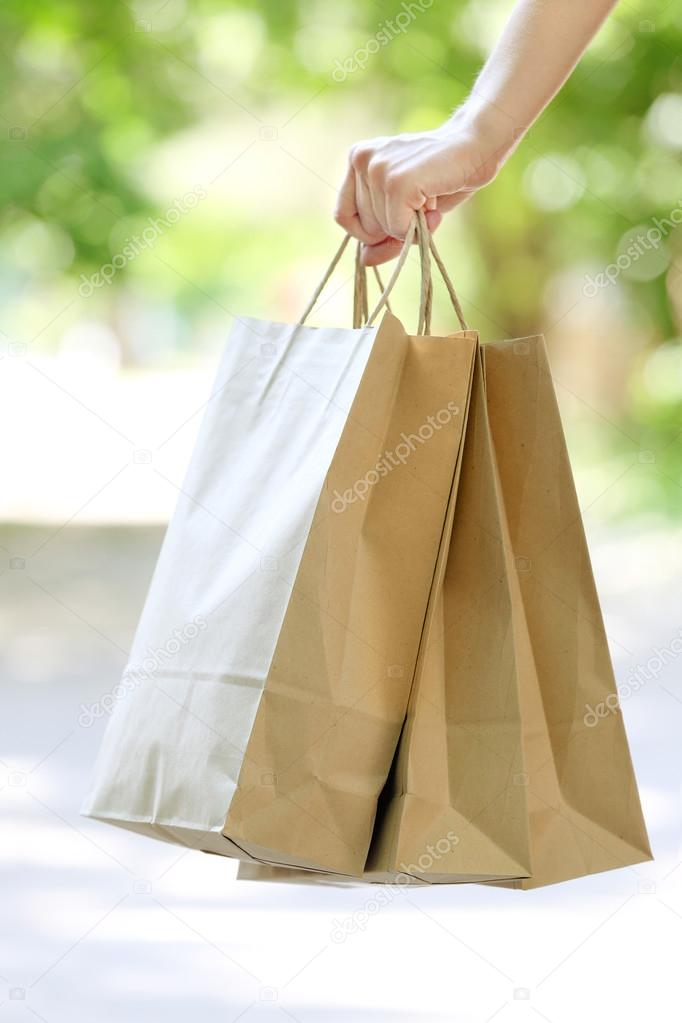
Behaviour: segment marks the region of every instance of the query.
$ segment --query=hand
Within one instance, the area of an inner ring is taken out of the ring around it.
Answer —
[[[492,180],[512,147],[512,141],[504,143],[499,129],[483,128],[467,121],[466,115],[456,114],[444,126],[432,131],[377,138],[357,143],[350,151],[348,171],[339,193],[335,219],[346,231],[363,242],[363,261],[365,265],[377,265],[395,257],[399,252],[415,211],[424,208],[430,231],[435,230],[442,220],[442,215],[467,199],[478,189]]]

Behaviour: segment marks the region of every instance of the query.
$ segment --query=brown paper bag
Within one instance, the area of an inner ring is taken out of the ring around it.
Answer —
[[[585,708],[605,701],[616,689],[561,424],[542,337],[483,346],[475,379],[445,575],[433,605],[407,718],[364,875],[369,880],[385,880],[398,870],[432,883],[489,880],[480,875],[498,873],[497,882],[528,888],[647,860],[650,853],[621,716],[615,713],[593,725]]]
[[[222,833],[252,860],[358,875],[365,867],[379,796],[386,780],[404,720],[451,493],[457,482],[476,351],[476,336],[467,332],[454,339],[407,335],[397,319],[386,312],[321,495],[280,632],[280,636]],[[369,322],[379,312],[410,250],[408,237],[392,279]],[[366,284],[356,273],[356,325],[359,321],[358,300],[366,308]],[[430,302],[423,286],[418,333],[430,314]]]
[[[479,354],[475,370],[460,477],[449,508],[414,685],[396,759],[382,798],[363,880],[385,884],[452,883],[502,877],[513,878],[530,874],[529,830],[525,788],[513,782],[524,775],[523,748],[513,593],[509,576],[509,548],[486,410],[482,360]],[[239,878],[286,880],[285,872],[251,866],[240,868]],[[330,876],[298,874],[297,881],[339,882]]]
[[[585,709],[615,695],[615,683],[543,339],[538,337],[482,346],[476,367],[459,484],[453,490],[409,707],[391,774],[381,800],[363,880],[384,883],[452,883],[476,881],[528,888],[639,862],[651,858],[620,711],[593,725]],[[275,880],[282,875],[253,867],[249,876]],[[334,877],[310,874],[309,882],[335,881]]]
[[[525,770],[529,817],[532,878],[515,882],[514,887],[527,888],[649,860],[651,855],[620,709],[593,725],[587,708],[618,696],[581,517],[543,339],[536,337],[483,347],[489,417],[528,642],[529,668],[521,674]]]
[[[366,860],[378,798],[389,771],[405,714],[453,481],[457,477],[476,341],[410,337],[389,311],[378,329],[359,324],[358,305],[367,305],[356,275],[356,326],[361,329],[317,328],[293,325],[241,320],[234,324],[174,517],[168,529],[135,640],[131,662],[119,690],[84,812],[94,818],[164,840],[228,856],[360,874]],[[191,625],[190,643],[176,627],[180,623]]]
[[[350,874],[362,872],[371,838],[377,800],[387,776],[405,714],[449,496],[456,475],[476,342],[408,336],[394,317],[386,314],[327,478],[289,602],[265,688],[259,705],[222,833],[253,859],[321,868]],[[360,499],[353,484],[412,444],[406,464],[394,466]],[[338,501],[350,494],[348,504],[339,510]],[[429,442],[418,443],[420,429]]]
[[[487,415],[481,356],[476,366],[459,486],[453,500],[410,704],[396,760],[383,799],[381,813],[365,872],[371,880],[394,880],[398,873],[434,883],[528,876],[531,872],[526,789],[517,782],[524,775],[523,732],[520,697],[519,624],[514,612],[518,599],[510,572],[509,547]]]

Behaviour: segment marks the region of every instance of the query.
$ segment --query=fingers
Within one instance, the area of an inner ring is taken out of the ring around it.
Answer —
[[[354,237],[366,244],[371,244],[379,240],[364,229],[359,216],[356,198],[356,178],[354,170],[349,160],[349,165],[338,195],[334,218],[343,229]]]
[[[427,197],[418,186],[416,176],[407,170],[401,169],[385,155],[379,153],[372,156],[368,163],[366,176],[368,181],[374,211],[386,236],[403,239],[408,231],[415,211],[424,207]]]
[[[432,233],[438,228],[443,219],[442,212],[438,209],[431,210],[427,208],[426,213],[426,219],[429,232]]]
[[[383,241],[374,245],[363,245],[362,252],[362,264],[367,267],[376,266],[389,261],[397,257],[403,246],[403,240],[392,238],[388,238]]]
[[[380,208],[375,211],[373,200],[368,183],[363,174],[356,170],[355,175],[356,203],[360,224],[370,244],[378,244],[387,238],[387,232],[377,217],[382,214]]]
[[[397,257],[402,249],[404,240],[390,237],[376,244],[370,245],[363,245],[362,254],[362,263],[367,267],[380,265]],[[427,224],[430,232],[434,232],[442,221],[442,214],[438,211],[426,211]]]
[[[402,136],[395,139],[380,138],[361,142],[352,148],[346,173],[339,195],[335,218],[342,227],[365,245],[365,265],[375,265],[393,258],[400,250],[401,241],[407,234],[416,210],[425,209],[430,230],[434,230],[440,223],[442,212],[449,207],[440,201],[456,202],[452,195],[442,195],[438,162],[434,170],[426,160],[425,141],[415,141],[414,136]],[[437,154],[437,159],[442,162],[443,156]]]
[[[389,180],[383,193],[384,200],[386,233],[392,237],[404,238],[407,234],[416,210],[424,207],[424,196],[413,194],[409,197],[400,189],[398,184],[393,185]]]
[[[339,194],[335,216],[336,221],[355,237],[370,245],[377,245],[389,237],[404,238],[409,228],[415,210],[423,207],[425,197],[416,186],[413,175],[398,173],[393,169],[390,162],[381,152],[381,139],[358,143],[350,152],[348,169]]]

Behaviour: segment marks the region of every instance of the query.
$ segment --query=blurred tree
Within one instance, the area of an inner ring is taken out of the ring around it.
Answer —
[[[202,124],[247,124],[255,139],[267,137],[266,113],[283,100],[295,112],[312,103],[324,110],[328,129],[319,151],[339,149],[334,125],[357,118],[387,133],[436,125],[464,98],[511,5],[511,0],[435,0],[431,3],[351,0],[339,5],[316,0],[129,0],[115,0],[104,8],[79,0],[66,4],[4,0],[0,16],[5,55],[1,68],[0,138],[2,155],[0,245],[5,290],[38,304],[46,286],[94,273],[119,251],[127,232],[159,212],[159,193],[146,171],[159,148]],[[639,0],[622,0],[573,75],[496,181],[462,209],[459,245],[443,231],[443,246],[461,267],[470,307],[480,311],[484,334],[521,335],[541,323],[563,275],[571,273],[580,298],[615,294],[643,343],[627,389],[619,394],[613,412],[642,431],[670,437],[682,412],[682,382],[660,401],[646,389],[657,372],[649,364],[658,346],[672,347],[682,330],[682,255],[673,210],[682,211],[679,157],[682,146],[682,21],[675,3],[657,7]],[[225,221],[205,213],[188,219],[169,241],[176,262],[131,260],[121,267],[111,288],[99,299],[121,323],[120,302],[141,289],[149,302],[171,303],[190,323],[210,301],[229,309],[238,292],[249,297],[277,286],[283,257],[303,237],[323,253],[316,239],[320,223],[329,220],[334,196],[329,192],[328,209],[311,209],[307,228],[285,203],[277,215],[278,231],[258,229],[259,203],[235,205],[227,246]],[[654,250],[627,257],[633,238],[655,226],[657,219],[665,229]],[[666,474],[679,491],[682,460],[674,443],[666,456]],[[590,284],[609,264],[617,266],[616,287]],[[349,57],[357,69],[343,75]]]

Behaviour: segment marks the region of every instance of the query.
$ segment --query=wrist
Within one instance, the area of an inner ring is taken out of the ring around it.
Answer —
[[[484,158],[501,166],[521,140],[528,127],[503,110],[494,102],[489,102],[475,96],[470,96],[452,115],[443,127],[453,136],[470,138]]]

